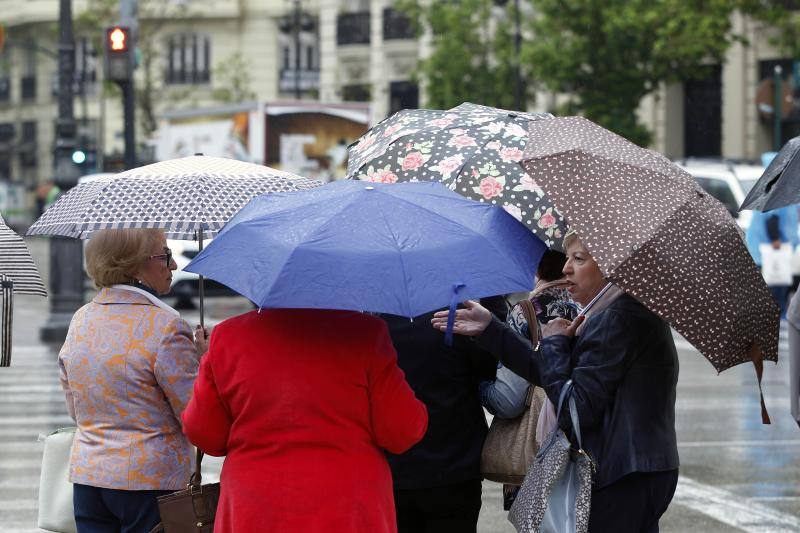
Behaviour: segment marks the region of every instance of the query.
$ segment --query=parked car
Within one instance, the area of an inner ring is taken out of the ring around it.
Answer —
[[[197,274],[182,270],[199,252],[199,247],[197,241],[189,241],[168,239],[167,244],[173,253],[173,258],[177,265],[177,270],[173,272],[171,290],[167,297],[175,297],[174,308],[194,308],[192,298],[197,297],[199,292],[199,278]],[[214,281],[206,279],[204,283],[205,296],[227,296],[235,294],[231,289]],[[88,182],[114,175],[113,173],[97,173],[82,176],[77,183]],[[208,245],[212,239],[205,239],[203,245]]]
[[[723,204],[737,221],[742,230],[746,231],[752,217],[750,211],[738,211],[740,206],[764,169],[760,165],[737,164],[723,160],[688,159],[677,162],[678,166],[689,172],[704,190]]]

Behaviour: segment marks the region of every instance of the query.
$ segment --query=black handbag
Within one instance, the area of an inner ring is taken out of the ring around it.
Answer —
[[[191,477],[186,489],[162,496],[157,498],[161,521],[150,533],[204,533],[213,532],[215,516],[220,492],[220,483],[202,485],[201,466],[203,452],[197,448],[196,464],[195,470]]]

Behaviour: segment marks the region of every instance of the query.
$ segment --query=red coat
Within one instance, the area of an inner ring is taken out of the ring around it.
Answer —
[[[421,439],[427,428],[426,406],[417,400],[396,363],[396,354],[383,320],[354,312],[296,309],[255,311],[227,320],[214,328],[208,353],[203,356],[193,398],[183,414],[184,432],[195,445],[211,455],[226,456],[221,475],[221,495],[215,525],[215,533],[276,532],[396,532],[396,523],[391,474],[383,450],[400,454]]]

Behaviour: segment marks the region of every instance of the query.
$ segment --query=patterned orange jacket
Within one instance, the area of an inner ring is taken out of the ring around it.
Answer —
[[[131,490],[172,490],[185,488],[191,472],[193,460],[192,447],[182,433],[180,417],[190,398],[199,363],[190,328],[177,312],[156,298],[138,289],[119,286],[102,289],[94,299],[76,312],[71,322],[65,343],[59,354],[60,377],[70,415],[78,425],[70,462],[70,478],[72,482],[98,487]]]

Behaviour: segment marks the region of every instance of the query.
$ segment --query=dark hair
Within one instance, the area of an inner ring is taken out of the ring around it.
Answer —
[[[541,259],[537,269],[537,277],[542,280],[547,282],[557,280],[563,277],[562,271],[567,259],[565,254],[561,252],[550,249],[546,250]]]

